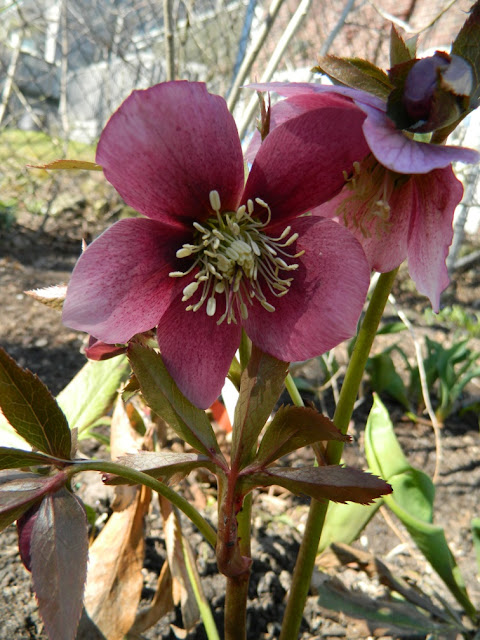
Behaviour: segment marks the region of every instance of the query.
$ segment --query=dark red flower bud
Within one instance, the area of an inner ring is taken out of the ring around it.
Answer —
[[[31,540],[33,528],[37,517],[41,501],[39,501],[27,510],[16,522],[18,537],[18,543],[19,551],[22,562],[27,570],[31,572],[31,555],[30,551],[31,547]]]

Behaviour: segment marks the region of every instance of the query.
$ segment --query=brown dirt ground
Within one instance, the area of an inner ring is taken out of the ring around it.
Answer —
[[[67,209],[48,219],[40,230],[41,217],[22,214],[12,226],[0,228],[0,288],[3,302],[0,329],[0,343],[20,364],[38,374],[54,394],[58,393],[86,361],[81,352],[84,336],[61,325],[60,315],[26,296],[24,290],[67,282],[72,268],[81,250],[81,239],[95,237],[106,223],[87,208],[81,211]],[[307,511],[307,501],[290,497],[279,491],[257,493],[255,500],[254,537],[254,562],[250,593],[249,623],[251,639],[274,639],[278,636],[286,589]],[[470,520],[479,514],[478,492],[480,481],[480,443],[477,417],[471,412],[461,415],[457,412],[447,420],[442,432],[443,456],[435,503],[435,521],[444,527],[474,603],[480,605],[480,587],[470,529]],[[46,638],[37,612],[29,575],[20,563],[16,546],[16,533],[13,526],[3,532],[0,559],[0,639],[39,640]],[[385,558],[396,574],[429,593],[438,592],[451,603],[448,593],[412,544],[402,525],[379,512],[369,524],[354,547]],[[413,637],[366,624],[323,609],[313,593],[309,598],[302,629],[302,640],[317,638],[394,638]],[[435,464],[435,445],[431,425],[406,420],[402,409],[392,401],[388,403],[399,439],[412,464],[432,475]],[[165,556],[161,520],[157,508],[148,519],[143,598],[148,602]],[[220,623],[223,603],[223,578],[217,576],[213,554],[197,533],[191,531],[190,539],[199,556],[199,570],[216,618]],[[442,327],[425,327],[421,318],[428,301],[416,295],[404,272],[394,291],[398,302],[416,322],[420,332],[446,342],[453,337]],[[327,556],[326,567],[354,590],[376,597],[385,593],[377,578],[370,578],[353,561],[336,569],[331,556]],[[457,302],[469,310],[478,310],[479,273],[473,269],[457,278],[445,297],[445,303]],[[366,387],[364,398],[355,412],[351,432],[355,440],[346,450],[345,462],[357,466],[364,465],[362,442],[365,422],[371,402],[371,396]],[[178,608],[146,634],[145,638],[175,638],[169,623],[181,626],[181,616]],[[90,489],[91,504],[109,514],[109,493],[97,494]],[[314,367],[302,371],[312,382],[322,384]],[[469,386],[469,398],[480,396],[478,381]],[[408,336],[402,333],[402,345],[409,353],[413,352]],[[205,637],[201,626],[187,637],[197,640]],[[325,396],[327,407],[333,405],[328,392]],[[88,487],[83,497],[88,501]]]

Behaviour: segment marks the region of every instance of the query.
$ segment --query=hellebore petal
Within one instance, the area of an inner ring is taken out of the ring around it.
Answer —
[[[427,175],[415,176],[412,181],[416,199],[416,206],[412,213],[408,243],[408,262],[410,275],[415,282],[419,292],[429,297],[434,311],[438,313],[440,304],[440,294],[449,285],[449,278],[445,262],[453,236],[453,217],[455,209],[463,197],[463,187],[461,183],[455,176],[451,167],[434,171]]]
[[[217,321],[225,309],[218,309],[213,317],[208,316],[203,309],[194,312],[185,310],[185,304],[179,297],[170,306],[161,319],[157,329],[158,340],[162,357],[165,365],[180,389],[192,403],[203,409],[208,408],[220,394],[231,363],[240,343],[241,325],[232,323],[217,325]]]
[[[258,150],[249,175],[242,200],[260,198],[267,203],[274,213],[274,222],[285,221],[304,213],[316,205],[329,199],[337,194],[345,183],[344,171],[350,171],[354,161],[358,161],[369,152],[361,128],[365,114],[352,104],[334,95],[324,95],[315,100],[316,108],[288,120],[273,129]]]
[[[355,334],[359,316],[363,307],[370,280],[370,271],[361,246],[346,229],[336,223],[317,216],[307,216],[291,221],[292,231],[299,233],[299,238],[293,246],[293,252],[306,251],[294,261],[300,265],[293,273],[293,279],[289,292],[279,299],[272,295],[267,299],[275,308],[275,312],[270,312],[257,305],[249,308],[249,317],[244,323],[245,330],[252,341],[264,351],[281,360],[288,361],[306,360],[326,351]]]
[[[109,344],[126,343],[133,335],[149,330],[156,325],[180,287],[186,285],[168,275],[173,269],[176,249],[185,241],[185,231],[180,231],[149,219],[125,219],[116,223],[95,240],[83,253],[76,264],[68,288],[63,310],[63,321],[67,326],[84,331]]]
[[[179,82],[162,83],[141,91],[134,91],[111,117],[101,135],[97,150],[96,162],[103,167],[106,177],[130,206],[150,218],[177,225],[180,220],[202,220],[210,215],[208,194],[213,188],[221,191],[224,205],[235,211],[243,188],[243,157],[235,123],[223,99],[207,92],[204,83]]]

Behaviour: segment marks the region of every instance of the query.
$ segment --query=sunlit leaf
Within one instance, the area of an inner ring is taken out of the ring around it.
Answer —
[[[76,636],[76,631],[82,610],[82,603],[87,567],[88,541],[86,517],[84,509],[75,496],[64,488],[54,493],[47,494],[42,501],[33,526],[31,541],[31,567],[34,588],[41,616],[50,639],[55,640],[73,640]]]
[[[312,70],[328,75],[333,81],[347,86],[365,91],[378,97],[385,100],[390,92],[392,88],[391,84],[386,73],[368,61],[357,58],[341,58],[330,55],[319,58],[319,65]]]
[[[177,475],[181,477],[186,475],[196,468],[202,467],[213,468],[211,461],[207,456],[189,453],[155,452],[143,451],[139,453],[120,457],[115,461],[125,466],[145,473],[157,479],[165,480]],[[128,480],[115,475],[106,475],[106,484],[115,485],[128,484]]]
[[[383,499],[378,499],[370,505],[365,505],[353,503],[345,504],[330,502],[328,508],[326,517],[322,532],[318,550],[321,554],[332,542],[349,544],[358,538],[358,537],[372,517],[383,503]]]
[[[102,171],[103,169],[101,166],[93,162],[78,160],[59,159],[45,164],[37,165],[26,165],[33,168],[48,170],[79,170]]]
[[[30,371],[22,369],[4,350],[0,348],[0,406],[5,417],[19,435],[25,439],[31,446],[45,453],[58,457],[68,459],[71,451],[71,436],[65,416],[45,385]]]
[[[145,400],[149,406],[171,426],[179,436],[195,449],[211,458],[212,454],[221,456],[219,447],[209,420],[204,411],[199,409],[183,396],[165,367],[161,356],[150,349],[139,344],[131,343],[128,352],[131,365]]]
[[[392,23],[390,35],[390,66],[392,67],[403,62],[406,62],[415,57],[412,53],[397,29],[393,23]]]
[[[33,466],[46,465],[52,464],[55,460],[40,453],[7,447],[0,447],[0,469],[10,469]]]
[[[56,285],[43,288],[39,288],[27,291],[25,291],[26,294],[49,307],[57,310],[61,310],[67,293],[67,285]]]
[[[3,414],[0,407],[0,442],[2,446],[15,448],[30,451],[31,447],[27,441],[19,435],[7,420]]]
[[[90,548],[87,581],[84,601],[88,615],[108,640],[122,640],[134,623],[143,584],[142,569],[145,544],[143,532],[144,528],[144,518],[150,502],[151,491],[143,487],[137,491],[136,499],[122,511],[114,512]]]
[[[279,485],[298,495],[304,494],[319,500],[327,499],[336,502],[357,502],[363,504],[370,504],[374,499],[391,492],[391,487],[380,478],[357,469],[334,465],[329,466],[289,468],[283,467],[271,467],[261,472],[249,472],[248,475],[242,476],[242,481],[249,490],[257,486]]]
[[[472,98],[474,106],[480,92],[480,3],[476,2],[471,9],[469,17],[458,34],[452,45],[451,53],[461,57],[465,60],[470,63],[475,78]]]
[[[468,596],[465,585],[455,560],[448,545],[443,528],[433,524],[434,485],[429,477],[421,471],[413,468],[405,457],[396,438],[388,412],[377,396],[375,396],[374,404],[367,422],[365,436],[365,450],[368,463],[374,473],[379,473],[390,482],[394,490],[393,495],[384,497],[385,503],[404,524],[415,543],[458,601],[469,615],[475,615],[475,609]]]
[[[256,462],[264,466],[285,455],[300,448],[319,441],[336,440],[345,442],[350,440],[350,437],[342,434],[330,419],[319,413],[314,409],[305,407],[285,406],[279,408],[272,421],[267,428],[260,444],[256,458]]]
[[[129,371],[128,361],[124,355],[110,360],[87,362],[79,372],[61,392],[57,397],[57,401],[67,417],[71,429],[77,428],[80,438],[89,427],[111,409],[121,383],[127,379]]]
[[[260,433],[271,413],[283,389],[288,368],[288,364],[260,351],[257,347],[253,346],[251,356],[248,365],[242,374],[239,398],[236,406],[234,422],[232,445],[232,459],[237,461],[241,468],[250,461]]]

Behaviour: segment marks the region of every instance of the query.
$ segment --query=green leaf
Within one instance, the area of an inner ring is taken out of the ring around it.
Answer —
[[[258,486],[264,486],[279,485],[298,495],[304,494],[319,500],[325,499],[343,503],[348,501],[368,504],[380,496],[391,492],[391,487],[380,478],[357,469],[335,465],[319,467],[303,467],[297,468],[271,467],[262,471],[255,471],[253,464],[251,468],[246,468],[240,475],[243,487],[248,487],[248,491]]]
[[[0,410],[0,442],[2,446],[11,447],[25,450],[30,451],[31,447],[26,440],[19,435],[7,420]]]
[[[57,401],[67,418],[71,429],[77,429],[80,438],[88,428],[111,409],[121,383],[127,379],[130,370],[126,356],[119,356],[108,360],[100,361],[88,361],[72,380],[60,393],[57,397]]]
[[[74,640],[83,605],[83,595],[87,569],[88,541],[86,516],[83,507],[75,496],[64,488],[56,492],[47,494],[40,505],[33,527],[30,547],[33,584],[40,612],[49,638],[60,638],[64,640]]]
[[[399,321],[400,322],[391,322],[384,325],[377,331],[377,335],[388,335],[405,331],[406,327],[403,322]]]
[[[373,472],[382,474],[391,484],[394,490],[393,495],[384,497],[385,503],[403,523],[416,544],[468,615],[475,616],[475,609],[468,596],[460,571],[450,550],[442,527],[432,524],[433,514],[434,485],[427,475],[411,466],[405,457],[395,436],[388,412],[376,395],[373,407],[367,422],[365,436],[365,450],[368,463]]]
[[[480,518],[472,518],[471,525],[472,535],[473,539],[475,552],[476,556],[477,566],[478,575],[480,576]]]
[[[261,351],[253,345],[250,359],[246,368],[242,374],[239,398],[235,410],[232,445],[232,460],[236,461],[240,468],[249,462],[256,445],[258,437],[273,409],[284,387],[285,378],[288,370],[288,363],[279,360]]]
[[[390,37],[390,66],[392,67],[403,62],[407,62],[413,58],[415,58],[415,53],[413,56],[409,48],[393,23],[392,22]]]
[[[171,426],[178,435],[195,449],[212,459],[212,455],[223,460],[217,441],[210,422],[204,411],[199,409],[183,396],[165,367],[161,356],[152,350],[139,344],[131,343],[128,350],[130,362],[144,398],[148,405]]]
[[[370,377],[370,382],[373,390],[379,393],[385,392],[400,403],[409,410],[410,405],[402,378],[397,372],[392,358],[389,353],[385,351],[370,357],[367,362],[366,370]]]
[[[30,168],[34,168],[48,170],[79,170],[100,171],[104,170],[101,166],[93,162],[78,160],[59,159],[45,164],[37,165],[26,165]]]
[[[406,602],[394,602],[390,600],[384,600],[374,599],[367,596],[354,593],[328,583],[318,585],[318,592],[320,604],[327,609],[340,612],[348,616],[359,619],[365,619],[378,623],[378,627],[382,630],[382,636],[385,632],[397,636],[407,631],[414,632],[413,637],[425,636],[436,632],[439,634],[434,637],[448,637],[447,633],[452,631],[450,626],[434,623],[430,618],[425,616],[414,606]]]
[[[371,63],[367,61],[357,58],[341,58],[329,55],[320,58],[319,65],[312,70],[329,76],[332,80],[347,86],[365,91],[382,99],[386,100],[393,87],[386,73]]]
[[[290,406],[284,406],[279,408],[272,421],[268,426],[262,439],[255,461],[262,466],[266,466],[275,460],[293,451],[318,441],[335,440],[346,442],[350,440],[350,437],[342,434],[330,419],[311,408]]]
[[[71,434],[65,417],[52,395],[38,377],[27,370],[22,369],[4,350],[0,348],[0,407],[5,417],[19,435],[25,439],[31,446],[45,453],[60,458],[69,459],[71,451]]]
[[[480,3],[477,1],[470,10],[470,15],[460,31],[452,45],[451,53],[460,56],[471,65],[474,77],[474,86],[471,98],[474,106],[480,95]]]
[[[49,465],[54,464],[55,460],[40,453],[7,447],[0,447],[0,469],[8,469],[44,465]]]
[[[177,475],[181,477],[186,475],[195,468],[204,467],[208,468],[214,471],[215,469],[208,457],[191,453],[153,452],[142,451],[141,453],[122,456],[116,460],[116,463],[124,465],[163,481]],[[129,484],[128,480],[115,475],[108,475],[105,481],[106,484],[114,485],[123,484]]]
[[[318,553],[320,553],[333,543],[342,543],[349,544],[356,540],[374,514],[383,503],[383,499],[378,499],[370,505],[365,505],[353,503],[345,504],[331,502],[328,507],[327,513],[319,545]]]

